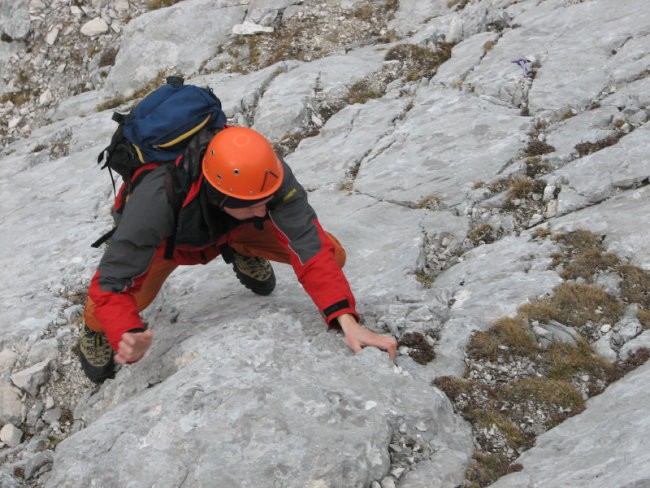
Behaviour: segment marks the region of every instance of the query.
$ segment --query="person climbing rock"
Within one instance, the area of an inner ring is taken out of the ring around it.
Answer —
[[[232,267],[239,281],[255,294],[266,296],[273,292],[276,280],[270,261],[291,264],[298,279],[317,307],[329,327],[342,330],[347,347],[356,352],[367,346],[387,351],[391,358],[395,356],[397,343],[394,337],[375,333],[360,325],[354,297],[343,271],[347,255],[338,240],[322,228],[305,192],[284,160],[277,155],[266,138],[251,128],[227,126],[217,132],[202,130],[195,135],[183,154],[175,163],[156,166],[145,175],[129,195],[104,254],[90,283],[79,347],[82,369],[92,382],[101,383],[115,374],[116,364],[128,364],[138,362],[151,346],[154,335],[143,323],[139,314],[153,301],[166,279],[178,266],[205,264],[221,255]]]

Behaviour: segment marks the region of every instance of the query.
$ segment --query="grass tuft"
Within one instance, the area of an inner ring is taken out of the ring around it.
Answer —
[[[589,322],[601,324],[614,324],[621,318],[623,311],[623,305],[600,287],[589,284],[581,284],[573,282],[564,282],[557,287],[551,297],[533,301],[518,308],[519,313],[531,321],[535,320],[546,323],[553,320],[577,329]]]
[[[467,346],[467,356],[473,359],[486,359],[492,361],[496,361],[500,350],[519,356],[528,356],[532,354],[536,354],[539,348],[534,337],[530,332],[524,320],[520,318],[511,318],[507,317],[497,320],[486,332],[478,331],[473,334]]]

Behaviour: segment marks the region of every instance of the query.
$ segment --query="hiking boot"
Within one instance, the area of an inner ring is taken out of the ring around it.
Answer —
[[[273,269],[269,261],[263,258],[243,256],[233,251],[234,256],[233,263],[233,268],[238,279],[244,286],[256,294],[265,296],[271,294],[275,287],[276,281]]]
[[[96,332],[87,327],[84,323],[79,343],[79,356],[82,369],[88,378],[93,382],[97,384],[103,383],[106,379],[113,378],[115,374],[115,364],[113,358],[114,353],[104,334],[100,332]]]

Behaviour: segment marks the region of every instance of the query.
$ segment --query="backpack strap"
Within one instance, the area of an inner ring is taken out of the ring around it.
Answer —
[[[110,239],[116,231],[117,227],[114,227],[114,228],[102,235],[101,237],[91,244],[91,247],[96,248],[100,247],[103,243]]]
[[[172,233],[167,239],[164,254],[164,259],[171,260],[174,253],[180,213],[185,197],[184,193],[182,189],[177,166],[168,166],[169,169],[167,175],[165,186],[168,198],[172,206],[174,217],[174,228]]]

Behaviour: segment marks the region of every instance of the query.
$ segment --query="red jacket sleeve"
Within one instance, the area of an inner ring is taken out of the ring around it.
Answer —
[[[289,251],[291,264],[298,279],[321,313],[326,322],[332,327],[338,327],[338,323],[333,321],[338,316],[349,313],[355,316],[358,321],[359,316],[355,308],[355,299],[348,282],[343,272],[335,259],[334,245],[322,228],[315,217],[310,223],[316,228],[320,246],[320,250],[305,262],[301,261],[299,254],[295,252],[288,237],[276,225],[276,233],[281,243],[286,246]]]
[[[102,327],[108,341],[113,349],[117,351],[119,342],[124,333],[134,329],[141,329],[143,325],[138,313],[135,299],[132,293],[126,292],[103,291],[99,285],[100,273],[99,269],[95,274],[91,282],[88,292],[89,298],[94,302],[94,316]]]

